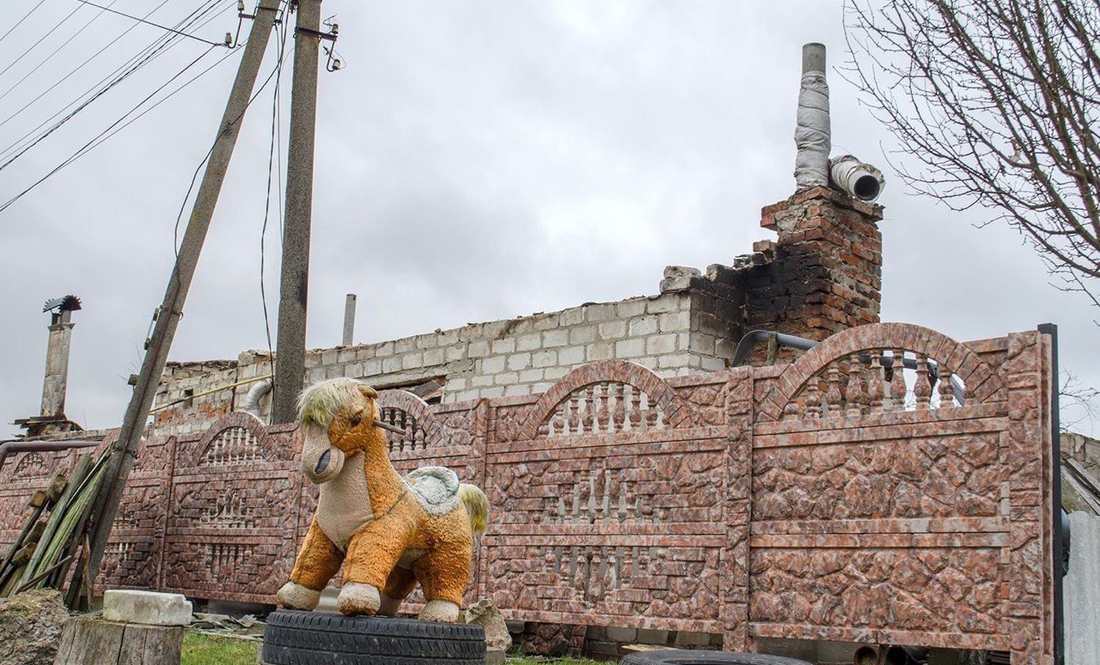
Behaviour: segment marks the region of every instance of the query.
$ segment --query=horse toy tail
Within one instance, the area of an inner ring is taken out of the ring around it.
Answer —
[[[489,509],[489,500],[482,490],[471,484],[461,483],[458,488],[457,492],[465,507],[469,518],[472,534],[476,537],[480,537],[486,532]]]

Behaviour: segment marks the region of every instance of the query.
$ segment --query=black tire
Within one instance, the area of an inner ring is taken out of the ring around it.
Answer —
[[[804,661],[791,658],[761,654],[692,650],[671,650],[664,650],[629,654],[620,661],[620,665],[811,665]]]
[[[352,617],[335,614],[289,610],[279,610],[268,615],[262,651],[263,662],[272,665],[467,665],[483,665],[485,655],[484,631],[480,626],[423,622],[410,619],[359,616]]]

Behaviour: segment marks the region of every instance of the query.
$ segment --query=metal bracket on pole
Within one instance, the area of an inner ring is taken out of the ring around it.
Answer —
[[[327,33],[299,26],[296,27],[295,32],[295,36],[302,34],[323,40],[336,41],[338,37],[338,26],[334,24],[332,32]]]

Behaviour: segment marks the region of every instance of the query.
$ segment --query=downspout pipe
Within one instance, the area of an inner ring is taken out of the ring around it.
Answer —
[[[774,336],[777,345],[806,351],[816,346],[819,342],[809,339],[787,334],[764,330],[753,330],[743,336],[736,346],[734,356],[730,363],[731,368],[741,366],[748,359],[756,345],[762,342],[766,342]],[[960,405],[965,404],[964,397],[965,393],[962,382],[953,374],[951,380],[953,393],[956,400]],[[929,378],[933,388],[939,376],[937,364],[929,363]],[[915,359],[903,358],[903,367],[916,370],[917,364]],[[881,362],[884,367],[891,367],[893,362],[892,357],[882,357]],[[870,357],[862,354],[860,358],[861,362],[870,363]]]
[[[272,378],[267,378],[253,385],[248,392],[238,410],[252,415],[261,420],[262,417],[259,406],[259,400],[265,395],[272,391],[273,383]]]

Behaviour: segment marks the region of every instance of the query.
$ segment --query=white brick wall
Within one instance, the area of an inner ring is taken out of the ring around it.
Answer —
[[[644,365],[666,377],[722,369],[733,350],[733,344],[701,329],[700,317],[692,317],[692,296],[686,292],[672,292],[653,297],[638,297],[611,303],[590,304],[557,312],[479,324],[373,344],[308,351],[306,361],[308,383],[339,376],[353,377],[379,388],[414,385],[434,378],[445,381],[443,399],[446,403],[543,392],[570,371],[586,363],[621,358]],[[186,386],[198,391],[270,373],[266,352],[244,352],[231,372],[178,367],[166,377],[167,394],[179,394]],[[240,401],[251,385],[236,388],[236,402]]]

